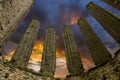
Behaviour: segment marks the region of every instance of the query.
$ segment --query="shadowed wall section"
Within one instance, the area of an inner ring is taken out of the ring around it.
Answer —
[[[120,10],[120,0],[102,0],[114,7]]]
[[[11,61],[14,63],[15,63],[20,67],[27,67],[28,62],[32,52],[33,47],[37,39],[37,36],[39,31],[40,25],[38,21],[34,19],[33,19],[30,25],[25,33],[18,46],[13,56],[12,57]]]
[[[66,55],[67,67],[70,74],[71,75],[77,75],[83,72],[84,71],[81,59],[80,58],[80,54],[78,50],[78,48],[74,39],[74,37],[70,27],[66,26],[63,28],[63,34],[65,49]]]
[[[120,18],[114,15],[101,7],[92,2],[90,2],[87,6],[87,8],[89,11],[99,22],[112,36],[120,45]]]
[[[0,50],[2,46],[5,45],[5,44],[8,39],[15,31],[17,27],[20,23],[20,22],[29,11],[33,3],[33,0],[4,0],[0,1]]]
[[[85,40],[90,51],[93,59],[95,63],[97,66],[109,61],[110,60],[112,59],[111,56],[107,50],[104,46],[99,38],[93,30],[85,19],[81,18],[81,20],[80,18],[78,22],[79,28],[80,28],[82,33],[83,33]]]
[[[46,33],[44,45],[42,56],[42,60],[40,73],[44,76],[52,76],[53,78],[56,66],[56,32],[54,28],[50,27],[46,30]]]

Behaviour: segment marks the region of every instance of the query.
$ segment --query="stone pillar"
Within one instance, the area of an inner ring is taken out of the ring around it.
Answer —
[[[36,20],[32,20],[31,24],[30,25],[22,38],[13,56],[12,57],[11,62],[12,62],[18,65],[18,67],[22,67],[20,68],[25,67],[27,66],[27,65],[32,52],[33,47],[37,39],[37,36],[39,31],[40,25],[38,21]]]
[[[87,8],[89,11],[98,21],[112,36],[120,45],[120,18],[119,18],[106,10],[92,2],[90,2],[87,6]]]
[[[0,0],[0,50],[2,46],[5,45],[6,42],[15,31],[16,29],[19,25],[21,21],[26,15],[30,10],[31,6],[32,8],[33,0]]]
[[[102,0],[104,1],[110,5],[120,10],[120,0]]]
[[[40,73],[44,76],[48,76],[51,77],[49,76],[53,77],[54,75],[56,64],[56,32],[54,28],[50,27],[46,30],[46,33],[44,45],[42,57],[42,60]]]
[[[85,19],[84,20],[83,18],[79,20],[78,23],[79,27],[81,30],[81,31],[83,34],[85,38],[85,40],[90,51],[95,64],[96,66],[97,64],[97,66],[102,64],[108,61],[112,58],[111,56],[105,47],[102,43],[101,41],[94,31]]]
[[[69,72],[71,76],[74,76],[79,74],[83,72],[84,71],[81,59],[80,60],[80,55],[75,41],[74,38],[73,34],[70,27],[66,26],[63,28],[63,35],[65,47],[66,56],[67,66]]]

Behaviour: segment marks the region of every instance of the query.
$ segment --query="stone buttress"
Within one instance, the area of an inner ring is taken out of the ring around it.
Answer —
[[[74,75],[72,76],[77,75],[83,72],[84,71],[81,59],[80,58],[80,53],[79,53],[77,45],[74,39],[74,38],[71,28],[67,26],[66,25],[63,29],[63,35],[65,48],[66,56],[67,67],[69,72],[71,76]]]
[[[20,67],[26,67],[30,58],[32,51],[32,50],[37,39],[37,36],[40,28],[40,24],[39,21],[38,21],[34,19],[33,19],[31,23],[23,36],[19,44],[18,45],[18,46],[15,52],[12,57],[11,62],[15,63]]]
[[[105,47],[97,35],[88,23],[84,18],[80,18],[82,19],[79,19],[78,24],[81,31],[82,32],[85,39],[87,45],[90,51],[95,64],[98,65],[100,65],[104,63],[109,61],[110,59],[111,61],[111,55],[110,54]]]
[[[96,19],[106,30],[107,31],[108,31],[115,40],[120,44],[120,17],[118,17],[111,13],[99,6],[92,2],[90,2],[87,6],[87,8],[89,11]]]
[[[56,32],[54,28],[50,27],[48,29],[47,27],[45,38],[44,46],[42,56],[42,60],[40,73],[44,76],[49,76],[53,77],[54,75],[55,70],[56,66]]]

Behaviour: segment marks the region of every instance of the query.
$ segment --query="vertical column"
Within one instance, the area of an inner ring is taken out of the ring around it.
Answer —
[[[40,26],[39,22],[36,20],[32,20],[31,24],[30,25],[25,33],[18,46],[13,56],[12,57],[11,62],[18,64],[16,65],[18,66],[22,68],[22,67],[26,67],[27,64],[31,55],[33,47],[36,41]]]
[[[14,33],[20,22],[29,11],[33,3],[33,0],[4,0],[0,1],[0,50],[3,44],[4,45],[10,36]]]
[[[67,67],[70,74],[70,75],[74,75],[72,76],[77,75],[83,72],[84,71],[81,59],[80,60],[80,55],[76,44],[74,38],[73,34],[70,28],[70,27],[65,26],[63,30],[63,35],[65,47],[66,55]]]
[[[84,36],[88,47],[92,55],[92,57],[96,65],[100,65],[110,60],[111,58],[111,56],[105,47],[102,43],[98,36],[96,34],[85,19],[84,20],[83,18],[78,21],[79,28],[80,28],[82,33],[83,33]]]
[[[52,76],[53,77],[55,71],[56,63],[56,32],[54,28],[50,27],[46,30],[46,33],[44,45],[42,57],[41,70],[40,71],[43,76]]]
[[[120,0],[102,0],[114,7],[120,10]]]
[[[87,6],[87,8],[91,14],[95,17],[102,26],[111,34],[116,41],[120,44],[120,18],[117,17],[106,10],[92,2],[90,2]]]

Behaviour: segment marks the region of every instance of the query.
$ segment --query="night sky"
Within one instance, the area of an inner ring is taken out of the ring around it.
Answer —
[[[79,29],[77,23],[76,25],[76,20],[77,20],[82,17],[85,17],[86,19],[97,34],[104,44],[105,46],[114,57],[113,53],[114,54],[120,47],[119,46],[114,40],[104,29],[96,20],[92,15],[90,15],[86,8],[86,4],[87,4],[91,1],[93,1],[100,6],[106,9],[115,14],[115,15],[120,17],[120,11],[108,5],[100,0],[35,0],[34,6],[28,14],[20,24],[18,28],[11,38],[10,39],[6,45],[4,49],[4,55],[7,54],[7,55],[9,54],[11,50],[15,49],[21,38],[25,32],[32,19],[37,17],[39,19],[41,26],[40,25],[40,30],[38,36],[38,40],[40,40],[44,39],[45,31],[47,27],[52,26],[56,29],[57,35],[58,37],[57,42],[57,46],[58,50],[63,50],[64,52],[63,41],[63,40],[61,36],[63,27],[66,25],[69,25],[71,28],[74,34],[75,39],[79,49],[81,56],[91,60],[92,61],[89,50],[87,48],[83,37],[82,34]],[[64,56],[64,54],[62,53],[59,55]],[[58,72],[59,74],[60,76],[60,72]],[[60,61],[59,59],[58,61]],[[59,67],[58,69],[60,69]]]

